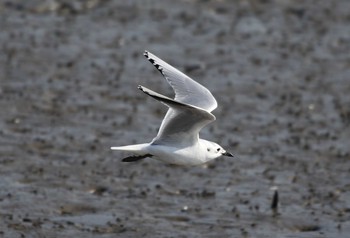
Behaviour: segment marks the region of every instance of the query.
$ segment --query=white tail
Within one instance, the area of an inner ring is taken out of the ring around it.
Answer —
[[[111,147],[111,150],[115,150],[124,151],[132,152],[138,154],[144,154],[146,152],[147,154],[147,151],[143,150],[148,146],[148,143],[143,143],[145,144],[139,144],[123,146],[115,147]]]

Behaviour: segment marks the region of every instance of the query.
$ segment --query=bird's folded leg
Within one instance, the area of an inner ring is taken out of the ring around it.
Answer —
[[[148,157],[152,157],[154,155],[150,154],[146,154],[144,155],[136,155],[127,157],[122,159],[122,162],[134,162],[138,161],[142,159],[144,159]]]

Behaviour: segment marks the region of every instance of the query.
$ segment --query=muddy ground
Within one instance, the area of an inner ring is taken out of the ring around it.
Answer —
[[[263,0],[217,1],[211,0],[154,1],[150,0],[114,1],[110,0],[68,1],[5,1],[0,2],[0,204],[0,235],[4,237],[304,237],[349,237],[350,229],[350,35],[350,0],[322,1]],[[191,168],[171,166],[149,159],[135,163],[124,164],[119,160],[128,154],[110,151],[108,147],[150,141],[156,134],[166,108],[138,90],[136,85],[141,84],[167,95],[173,95],[170,87],[158,72],[142,55],[145,48],[182,70],[211,90],[220,105],[214,112],[218,120],[203,130],[200,136],[219,143],[235,154],[235,158],[220,158],[204,166]],[[274,185],[279,189],[280,206],[274,213],[270,208]]]

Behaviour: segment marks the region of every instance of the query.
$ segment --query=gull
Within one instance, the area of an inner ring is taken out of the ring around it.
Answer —
[[[233,155],[225,150],[219,144],[203,139],[198,138],[200,130],[208,124],[217,119],[211,112],[217,107],[217,102],[209,90],[183,73],[148,51],[144,51],[144,55],[158,70],[163,75],[175,92],[175,98],[173,99],[160,94],[140,85],[138,87],[141,91],[164,104],[169,108],[162,122],[156,137],[149,143],[138,144],[114,147],[111,147],[112,150],[125,151],[134,154],[121,160],[124,162],[132,162],[141,160],[149,157],[171,164],[190,166],[202,165],[221,156],[228,156],[233,157]]]

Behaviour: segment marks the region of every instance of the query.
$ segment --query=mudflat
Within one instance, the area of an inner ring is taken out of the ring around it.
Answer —
[[[81,1],[2,1],[0,8],[0,235],[6,237],[241,237],[348,237],[350,230],[350,28],[350,1],[294,1],[290,0],[238,1],[201,1],[197,0],[165,1],[102,1],[97,0]],[[215,141],[234,154],[234,158],[219,158],[201,167],[182,167],[168,165],[149,159],[134,163],[122,163],[121,159],[129,155],[109,150],[111,146],[148,142],[155,136],[167,108],[139,91],[136,87],[140,84],[172,97],[172,89],[158,72],[141,54],[147,49],[187,74],[209,89],[217,99],[219,106],[214,112],[217,120],[202,131],[201,137]],[[272,211],[273,187],[278,187],[279,207]]]

